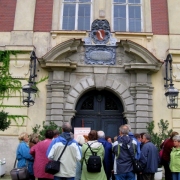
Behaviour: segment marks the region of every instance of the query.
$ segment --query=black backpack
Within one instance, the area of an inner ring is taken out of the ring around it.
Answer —
[[[87,160],[84,158],[85,160],[85,162],[87,166],[87,171],[90,172],[99,172],[101,171],[101,167],[102,165],[100,156],[97,156],[97,153],[93,152],[90,146],[91,144],[90,145],[87,143],[88,144],[88,148],[86,150],[84,154],[84,156],[85,158],[85,154],[89,147],[90,149],[92,154],[93,155],[89,156],[88,160]]]

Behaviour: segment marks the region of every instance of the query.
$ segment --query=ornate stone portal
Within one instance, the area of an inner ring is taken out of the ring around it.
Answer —
[[[58,124],[61,125],[63,121],[71,121],[72,117],[76,116],[76,105],[82,95],[89,91],[96,89],[100,91],[104,89],[110,91],[116,95],[120,100],[124,109],[123,116],[131,125],[134,132],[143,132],[146,127],[146,123],[152,120],[152,93],[153,89],[151,81],[151,74],[158,71],[162,64],[156,57],[145,48],[135,42],[128,40],[123,40],[117,42],[111,38],[110,29],[106,20],[98,20],[93,22],[92,30],[90,33],[90,37],[85,38],[85,42],[78,39],[71,39],[56,46],[47,53],[40,61],[42,67],[49,71],[49,80],[47,86],[47,103],[46,110],[47,108],[46,120],[54,121]],[[109,46],[113,49],[109,50]]]

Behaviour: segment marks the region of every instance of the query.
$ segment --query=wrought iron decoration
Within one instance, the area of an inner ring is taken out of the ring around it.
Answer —
[[[178,96],[179,92],[178,89],[174,88],[173,85],[174,87],[172,76],[172,60],[173,62],[172,57],[172,55],[170,54],[168,54],[166,60],[164,60],[165,64],[165,76],[164,78],[165,82],[164,86],[166,90],[165,95],[167,99],[167,107],[173,109],[178,107]]]

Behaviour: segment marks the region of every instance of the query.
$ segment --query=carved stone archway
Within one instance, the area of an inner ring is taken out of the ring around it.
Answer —
[[[146,127],[146,123],[152,120],[152,93],[153,89],[151,81],[151,74],[158,71],[161,67],[162,63],[155,56],[142,46],[134,42],[127,40],[123,40],[117,43],[116,52],[116,64],[111,66],[99,65],[87,65],[84,61],[85,53],[84,42],[78,39],[72,39],[58,45],[51,50],[44,56],[40,59],[41,66],[49,71],[49,80],[47,86],[47,111],[46,120],[52,120],[61,125],[63,121],[69,121],[75,114],[75,106],[78,100],[84,92],[94,88],[99,90],[104,89],[108,89],[119,97],[124,107],[124,115],[134,130],[134,132],[142,132]]]

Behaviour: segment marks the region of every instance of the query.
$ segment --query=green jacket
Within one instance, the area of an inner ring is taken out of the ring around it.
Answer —
[[[170,155],[170,166],[171,172],[180,172],[180,148],[173,148]]]
[[[81,180],[107,180],[103,165],[104,154],[105,152],[104,153],[104,148],[102,144],[103,143],[101,143],[96,140],[97,141],[88,141],[89,146],[91,143],[91,150],[92,148],[93,152],[97,152],[97,155],[101,157],[102,166],[101,168],[101,172],[95,173],[91,173],[87,171],[87,167],[85,162],[83,158],[82,161],[82,165],[83,163],[82,169]],[[92,153],[91,153],[90,149],[89,149],[87,143],[85,143],[84,145],[83,143],[82,150],[82,156],[87,160]],[[85,158],[84,156],[84,152],[85,153],[85,154]],[[86,151],[87,148],[88,148],[88,150]],[[86,154],[85,152],[85,150],[86,152]]]

